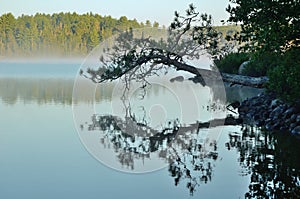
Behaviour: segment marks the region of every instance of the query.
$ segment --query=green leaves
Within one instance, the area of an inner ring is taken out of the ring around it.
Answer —
[[[290,0],[265,1],[249,0],[229,0],[236,5],[234,7],[229,5],[226,10],[230,13],[229,22],[242,23],[242,33],[240,37],[241,41],[248,42],[249,49],[256,50],[278,52],[282,52],[292,47],[297,47],[297,40],[300,34],[300,1]]]
[[[271,91],[275,91],[279,97],[289,101],[297,101],[300,97],[300,83],[299,79],[300,75],[299,49],[300,39],[300,1],[296,0],[278,0],[274,1],[242,0],[229,0],[234,6],[229,5],[226,10],[231,14],[228,22],[241,23],[242,30],[237,39],[245,43],[243,50],[256,52],[252,60],[247,66],[246,69],[250,75],[259,76],[268,73],[269,79],[269,83],[268,87]]]
[[[300,83],[299,79],[300,75],[300,57],[299,59],[300,50],[299,48],[295,48],[288,51],[283,55],[281,56],[277,66],[270,70],[268,75],[270,80],[269,79],[268,89],[275,91],[278,95],[280,97],[285,100],[292,102],[298,102],[299,104],[300,94]]]
[[[219,59],[215,59],[214,62],[217,68],[222,72],[234,74],[237,74],[240,66],[243,62],[248,61],[250,56],[246,53],[230,53]]]
[[[33,16],[23,15],[17,18],[15,18],[11,13],[0,15],[0,56],[11,55],[25,56],[32,55],[47,55],[51,54],[58,55],[84,55],[88,53],[102,41],[121,31],[124,31],[130,28],[139,28],[145,26],[135,20],[130,20],[123,16],[118,19],[115,19],[109,16],[102,16],[90,13],[80,15],[75,13],[56,13],[51,15],[38,13]],[[158,26],[157,22],[155,25]]]

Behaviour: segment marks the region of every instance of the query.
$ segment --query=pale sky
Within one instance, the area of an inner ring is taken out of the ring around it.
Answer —
[[[140,22],[144,22],[148,19],[152,22],[156,21],[163,25],[169,26],[174,16],[174,10],[178,11],[183,14],[191,2],[196,6],[198,11],[207,13],[212,15],[214,20],[214,25],[221,25],[220,21],[228,19],[228,15],[225,9],[229,3],[229,0],[168,0],[170,1],[164,0],[47,0],[0,0],[0,15],[10,12],[16,17],[22,14],[27,14],[31,15],[37,13],[45,13],[49,14],[61,12],[76,12],[80,14],[90,12],[97,13],[103,16],[110,15],[115,18],[118,18],[122,16],[127,16],[130,20],[135,18]]]

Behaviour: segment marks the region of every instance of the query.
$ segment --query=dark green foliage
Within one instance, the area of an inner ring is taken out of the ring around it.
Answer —
[[[237,74],[238,72],[239,66],[244,62],[248,60],[249,60],[249,54],[247,53],[229,53],[229,54],[224,56],[224,57],[217,59],[214,60],[214,63],[216,66],[220,71],[221,72]]]
[[[240,36],[240,40],[243,42],[247,42],[247,49],[271,52],[283,52],[292,47],[297,47],[300,43],[299,37],[300,33],[300,1],[295,0],[259,1],[255,0],[230,0],[231,3],[226,10],[230,13],[229,21],[236,23],[241,22],[242,30]]]
[[[266,52],[262,53],[256,53],[251,57],[251,61],[247,64],[243,72],[246,75],[254,77],[266,76],[268,71],[269,70],[277,66],[280,59],[280,57],[278,54],[269,52]]]
[[[270,81],[268,87],[270,90],[274,91],[283,99],[290,101],[297,101],[300,97],[300,65],[299,61],[300,31],[300,0],[294,0],[260,1],[254,0],[230,0],[231,4],[228,6],[227,10],[230,14],[229,22],[241,23],[242,32],[237,39],[243,44],[243,50],[255,52],[255,56],[252,58],[252,62],[246,67],[246,74],[253,76],[259,76],[268,74]]]
[[[268,89],[276,92],[278,96],[285,100],[292,102],[296,102],[297,100],[299,103],[300,95],[300,58],[299,56],[300,52],[300,48],[296,48],[291,50],[287,52],[282,56],[278,66],[276,67],[268,73],[269,79]]]
[[[0,56],[7,56],[16,55],[20,56],[37,55],[47,55],[51,54],[58,55],[84,55],[89,52],[102,41],[116,33],[132,28],[140,28],[145,26],[141,23],[139,23],[135,20],[130,20],[123,16],[118,19],[115,19],[109,16],[103,16],[96,14],[89,13],[81,15],[74,13],[42,14],[37,13],[33,16],[23,15],[17,18],[15,18],[11,13],[0,15]],[[158,26],[157,22],[154,26]],[[151,24],[149,21],[148,25]]]

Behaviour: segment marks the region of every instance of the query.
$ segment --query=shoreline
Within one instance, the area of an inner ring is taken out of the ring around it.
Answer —
[[[281,100],[276,98],[274,94],[263,92],[257,96],[244,100],[243,100],[238,108],[239,118],[243,119],[247,123],[256,125],[256,126],[268,131],[279,132],[288,132],[300,138],[300,104],[295,104],[291,105],[286,103]]]

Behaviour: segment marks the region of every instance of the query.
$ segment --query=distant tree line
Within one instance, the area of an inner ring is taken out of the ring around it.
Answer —
[[[23,15],[16,18],[10,13],[0,15],[0,56],[21,55],[25,56],[32,55],[46,55],[50,54],[61,55],[68,55],[72,56],[77,55],[85,55],[102,41],[116,33],[131,28],[155,27],[159,27],[158,22],[151,23],[148,19],[145,23],[139,22],[135,19],[131,20],[124,16],[123,16],[118,19],[113,18],[110,16],[102,16],[98,14],[89,13],[80,15],[75,13],[42,14],[38,13],[34,15]]]

